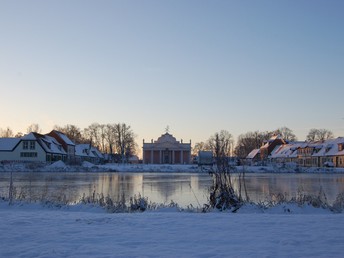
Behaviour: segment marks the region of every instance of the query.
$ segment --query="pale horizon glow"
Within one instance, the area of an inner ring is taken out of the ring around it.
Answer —
[[[137,136],[136,141],[141,147],[143,139],[148,142],[156,139],[165,132],[166,125],[170,127],[170,132],[178,140],[197,142],[205,141],[216,132],[227,129],[233,136],[236,142],[238,135],[253,131],[271,131],[287,125],[300,140],[305,140],[308,131],[313,128],[325,128],[331,130],[336,137],[344,135],[344,116],[342,107],[344,91],[344,1],[131,1],[35,1],[2,1],[0,5],[0,83],[1,95],[0,128],[10,127],[14,133],[20,132],[25,133],[28,126],[33,123],[39,124],[43,133],[48,133],[55,125],[64,126],[70,123],[83,129],[93,123],[127,123]]]

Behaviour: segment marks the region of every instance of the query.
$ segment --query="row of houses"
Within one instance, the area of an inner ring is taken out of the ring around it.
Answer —
[[[262,147],[251,151],[246,158],[249,164],[266,162],[279,163],[287,163],[292,162],[303,167],[344,167],[344,137],[340,137],[323,141],[311,142],[287,142],[281,138],[282,137],[278,135],[272,137],[269,141],[265,142]]]
[[[96,148],[89,144],[76,144],[61,132],[54,130],[45,135],[34,132],[32,132],[20,138],[0,138],[0,162],[22,161],[47,162],[53,162],[61,160],[65,162],[75,163],[79,163],[83,161],[88,161],[94,163],[102,163],[104,160],[104,155]]]

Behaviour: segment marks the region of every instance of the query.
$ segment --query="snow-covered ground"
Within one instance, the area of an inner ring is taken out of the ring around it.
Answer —
[[[0,206],[0,230],[1,234],[0,249],[0,257],[343,257],[344,229],[344,213],[334,214],[327,210],[313,208],[308,206],[301,208],[294,205],[281,205],[271,209],[263,211],[252,206],[247,206],[241,209],[236,214],[225,212],[195,213],[181,212],[171,209],[165,209],[140,213],[130,213],[110,214],[99,208],[87,206],[74,206],[58,208],[49,208],[36,204],[16,204],[9,206],[7,202],[1,201]]]
[[[333,213],[329,209],[315,208],[306,205],[301,207],[294,204],[283,204],[267,209],[259,208],[259,205],[245,205],[236,213],[212,211],[207,213],[179,211],[175,208],[166,208],[140,213],[109,213],[99,207],[82,204],[60,207],[37,204],[16,203],[9,205],[7,201],[0,200],[0,257],[343,257],[344,229],[344,213]],[[197,165],[126,165],[110,164],[98,166],[85,162],[80,166],[68,166],[60,161],[50,165],[32,166],[25,164],[0,165],[0,171],[64,171],[68,172],[81,171],[100,172],[109,171],[132,172],[199,172]],[[246,172],[276,172],[274,167],[245,167]],[[342,170],[310,170],[305,172],[343,172]],[[238,172],[244,167],[237,167]],[[280,170],[278,172],[293,172]]]
[[[28,171],[47,172],[63,171],[68,172],[107,172],[105,171],[114,172],[177,172],[196,173],[200,173],[209,171],[209,168],[204,168],[203,170],[195,164],[189,165],[172,165],[164,164],[160,165],[152,164],[117,164],[111,163],[103,165],[95,165],[89,162],[84,162],[78,166],[70,166],[61,161],[56,162],[48,165],[43,164],[21,163],[0,164],[0,172],[6,172],[15,171],[24,172]],[[244,171],[248,173],[301,173],[344,173],[344,168],[302,168],[294,166],[285,166],[269,165],[267,166],[238,166],[234,167],[234,171],[240,172]]]

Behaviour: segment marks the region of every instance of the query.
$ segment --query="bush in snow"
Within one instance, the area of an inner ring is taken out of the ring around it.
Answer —
[[[242,189],[244,189],[246,194],[246,200],[248,200],[244,180],[244,174],[239,176],[239,190],[237,193],[234,189],[232,180],[231,175],[233,168],[228,164],[227,159],[219,159],[216,166],[210,173],[213,179],[213,184],[210,189],[209,204],[205,204],[203,210],[204,212],[209,210],[211,208],[215,208],[219,210],[232,210],[230,211],[235,212],[244,204],[244,200],[242,196]]]

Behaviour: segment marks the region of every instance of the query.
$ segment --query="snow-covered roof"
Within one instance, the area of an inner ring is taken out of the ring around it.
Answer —
[[[45,150],[45,151],[49,153],[60,154],[66,155],[66,153],[61,144],[57,142],[58,141],[54,138],[50,136],[45,135],[41,135],[43,136],[38,138],[39,140],[42,144],[41,144]]]
[[[273,151],[271,153],[269,157],[272,158],[285,158],[290,157],[288,158],[293,158],[297,157],[297,149],[305,144],[305,142],[292,142],[290,143],[281,145],[277,145]]]
[[[55,133],[58,134],[61,139],[68,145],[76,146],[75,145],[75,143],[67,137],[64,133],[54,130]]]
[[[21,139],[19,138],[0,138],[0,151],[10,151],[14,149],[16,145],[20,142]]]
[[[26,135],[21,138],[23,140],[27,140],[36,141],[41,145],[45,152],[55,154],[67,155],[63,148],[61,144],[57,142],[57,140],[51,136],[39,134],[39,133],[32,132]]]
[[[96,148],[92,146],[91,148],[91,152],[93,153],[95,157],[102,158],[104,158],[103,154]]]
[[[78,144],[76,145],[75,146],[75,155],[78,156],[87,157],[90,155],[88,155],[90,148],[90,144]]]
[[[37,140],[37,135],[39,134],[31,132],[27,134],[20,138],[23,140]]]
[[[78,144],[76,145],[75,146],[75,155],[81,157],[102,158],[103,160],[104,156],[98,149],[94,147],[89,144]]]
[[[321,144],[319,144],[319,150],[312,155],[313,156],[318,157],[325,156],[329,156],[344,155],[344,150],[339,151],[338,145],[340,144],[344,144],[344,139],[343,137],[339,137],[335,139],[331,139],[327,140]]]
[[[248,159],[252,159],[256,157],[256,154],[257,156],[260,152],[260,149],[255,149],[253,150],[248,154],[246,158]]]

